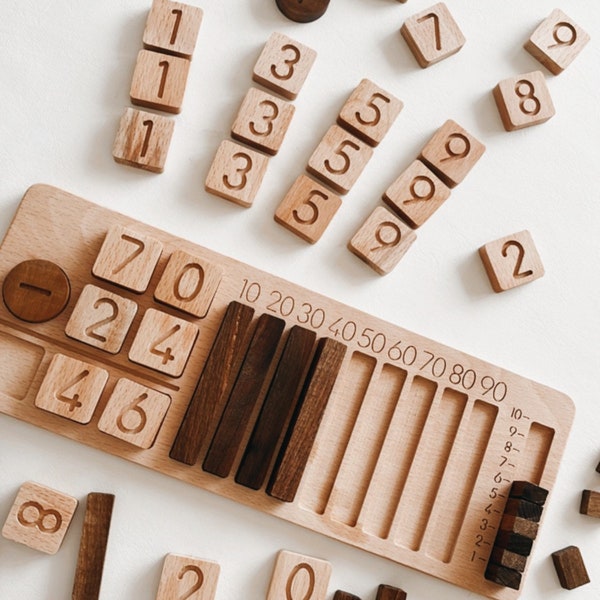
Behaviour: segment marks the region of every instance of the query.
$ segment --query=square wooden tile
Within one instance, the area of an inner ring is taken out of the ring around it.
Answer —
[[[34,482],[26,482],[20,488],[2,530],[2,534],[5,538],[25,545],[33,549],[49,554],[54,554],[59,550],[78,504],[77,499],[66,494]]]
[[[131,108],[127,108],[120,120],[118,131],[113,147],[113,158],[118,163],[139,168],[157,173],[163,172],[174,128],[174,122],[172,118]]]
[[[262,183],[268,164],[268,158],[264,155],[229,140],[224,140],[218,149],[205,181],[205,188],[208,192],[246,207],[251,206]]]
[[[190,322],[172,316],[166,313],[149,308],[144,315],[129,352],[129,359],[133,362],[150,368],[173,377],[178,377],[182,374],[198,334],[198,327]]]
[[[292,598],[310,598],[310,600],[325,600],[332,569],[331,564],[327,561],[289,551],[283,550],[278,553],[267,595],[266,600],[280,600],[287,597]]]
[[[184,599],[195,600],[214,600],[216,592],[220,568],[219,564],[215,562],[176,554],[168,554],[164,561],[156,600],[180,600]]]
[[[65,329],[66,335],[87,344],[101,349],[112,354],[117,354],[121,348],[138,308],[136,303],[119,295],[109,292],[91,284],[87,284],[82,291]]]
[[[34,402],[35,406],[42,409],[83,424],[89,423],[108,379],[108,371],[95,366],[57,353],[52,359]]]
[[[149,449],[153,445],[171,403],[171,398],[166,394],[157,391],[125,378],[121,378],[117,382],[98,423],[99,430],[144,449]]]
[[[168,0],[154,0],[146,22],[142,40],[145,48],[191,59],[194,51],[203,15],[203,11],[198,7]]]
[[[92,269],[92,275],[138,293],[142,293],[146,291],[154,270],[162,252],[162,242],[119,225],[114,225],[108,231]]]
[[[253,70],[253,80],[273,91],[291,100],[295,99],[300,91],[311,69],[316,58],[316,52],[310,48],[280,33],[275,32],[268,39]]]
[[[219,265],[189,254],[180,250],[175,250],[171,255],[154,293],[154,298],[158,301],[183,311],[199,318],[205,317],[209,309],[222,277],[223,269]]]
[[[130,94],[131,102],[135,105],[143,106],[171,113],[179,113],[182,105],[189,71],[190,61],[185,58],[167,55],[157,52],[142,49],[138,54],[131,85]]]

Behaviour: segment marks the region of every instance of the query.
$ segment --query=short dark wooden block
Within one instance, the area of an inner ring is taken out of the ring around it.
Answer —
[[[524,481],[514,481],[511,488],[509,496],[513,498],[523,499],[543,506],[548,495],[548,490],[545,489],[530,482]]]
[[[542,506],[523,499],[509,498],[505,507],[504,514],[523,518],[531,521],[538,522],[540,521],[543,509]]]
[[[293,416],[267,488],[268,494],[282,501],[293,502],[318,431],[319,426],[347,350],[345,345],[330,338],[324,338],[319,341],[315,355],[295,412]]]
[[[499,531],[494,544],[494,547],[498,547],[523,556],[529,556],[531,552],[533,544],[533,540],[517,533],[510,531],[503,531]]]
[[[99,598],[102,576],[115,495],[100,493],[90,493],[87,497],[87,502],[72,595],[72,600],[95,600]]]
[[[170,458],[189,465],[195,464],[199,457],[203,447],[208,444],[221,416],[224,406],[239,370],[249,341],[249,327],[254,314],[254,309],[237,302],[230,302],[207,359],[193,395],[170,452]]]
[[[513,515],[507,515],[505,514],[502,519],[500,526],[500,530],[512,532],[534,540],[538,534],[539,523]]]
[[[497,564],[489,563],[484,575],[486,579],[502,586],[517,590],[520,588],[522,576],[520,572]]]
[[[394,587],[390,585],[380,584],[377,591],[376,600],[406,600],[408,594],[401,589]]]
[[[561,586],[566,589],[570,590],[581,586],[590,582],[590,580],[581,555],[579,548],[575,546],[569,546],[553,553],[552,558]]]
[[[333,596],[333,600],[362,600],[357,596],[352,594],[341,590],[337,590]]]
[[[527,557],[522,556],[499,547],[494,547],[490,557],[490,562],[522,573],[525,570],[527,562]]]
[[[589,490],[583,490],[582,497],[580,507],[580,513],[589,516],[593,517],[600,518],[600,492],[593,491]]]
[[[291,20],[302,23],[311,22],[316,20],[322,16],[326,11],[329,4],[330,0],[276,0],[277,6],[284,15]]]
[[[260,393],[270,372],[274,357],[285,326],[285,320],[263,313],[260,317],[237,378],[218,425],[203,464],[203,470],[224,478],[229,475],[244,436],[248,430],[251,416],[260,399]]]

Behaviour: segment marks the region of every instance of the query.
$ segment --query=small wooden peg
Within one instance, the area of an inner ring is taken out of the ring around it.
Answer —
[[[535,30],[523,47],[552,73],[557,75],[567,68],[583,49],[590,39],[589,35],[569,17],[559,9],[555,9],[550,14]]]
[[[580,507],[580,513],[589,516],[593,517],[600,518],[600,492],[589,490],[583,490],[582,497]]]
[[[145,48],[191,59],[194,51],[200,26],[202,21],[203,11],[199,8],[187,4],[165,0],[154,0],[147,20],[142,40]]]
[[[156,600],[177,600],[185,597],[191,600],[214,600],[216,592],[220,568],[219,564],[215,562],[176,554],[168,554],[164,561]]]
[[[23,544],[33,549],[49,554],[54,554],[59,550],[78,504],[76,499],[63,493],[34,482],[26,482],[20,488],[2,530],[2,534],[4,538]]]
[[[309,598],[313,600],[325,600],[332,568],[330,562],[289,551],[283,550],[278,553],[267,595],[266,600],[279,600],[283,598]]]
[[[288,18],[296,22],[305,23],[314,21],[321,17],[327,10],[330,0],[275,0],[280,11]]]
[[[115,162],[156,173],[162,173],[164,168],[174,128],[174,122],[172,118],[131,108],[127,108],[121,118],[113,147],[113,157]]]
[[[590,580],[579,548],[575,546],[569,546],[553,553],[552,558],[561,586],[565,589],[571,590],[586,584],[590,582]]]
[[[421,67],[425,68],[458,52],[466,42],[465,38],[456,22],[445,4],[441,2],[407,19],[402,26],[400,31]]]
[[[487,243],[478,250],[494,291],[499,293],[530,282],[544,275],[544,268],[530,233],[526,230]]]
[[[499,82],[493,90],[493,94],[505,131],[512,131],[540,124],[545,122],[555,115],[555,109],[544,76],[540,70],[508,78]]]

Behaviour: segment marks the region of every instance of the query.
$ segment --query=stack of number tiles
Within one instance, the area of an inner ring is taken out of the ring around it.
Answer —
[[[143,35],[144,49],[139,52],[133,76],[130,97],[133,104],[171,113],[179,113],[182,105],[190,64],[203,14],[200,8],[168,0],[154,0],[148,17]],[[113,156],[116,162],[158,173],[163,171],[174,127],[174,121],[168,117],[134,109],[128,108],[122,116],[113,149]]]
[[[262,183],[268,164],[268,155],[273,156],[278,152],[293,117],[295,109],[289,101],[296,98],[316,58],[316,52],[280,33],[273,33],[267,42],[253,70],[253,80],[287,99],[282,99],[252,87],[245,97],[232,127],[231,134],[234,139],[250,146],[256,150],[225,139],[219,147],[205,181],[205,188],[208,192],[246,207],[251,207]]]
[[[486,579],[507,587],[519,590],[521,579],[538,532],[538,528],[548,491],[529,482],[521,481],[514,481],[511,488],[510,493],[493,547],[485,575]]]

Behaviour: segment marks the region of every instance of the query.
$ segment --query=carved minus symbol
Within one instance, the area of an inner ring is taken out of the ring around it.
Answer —
[[[23,282],[21,282],[18,287],[28,290],[40,293],[48,297],[52,295],[52,291],[41,287]]]

